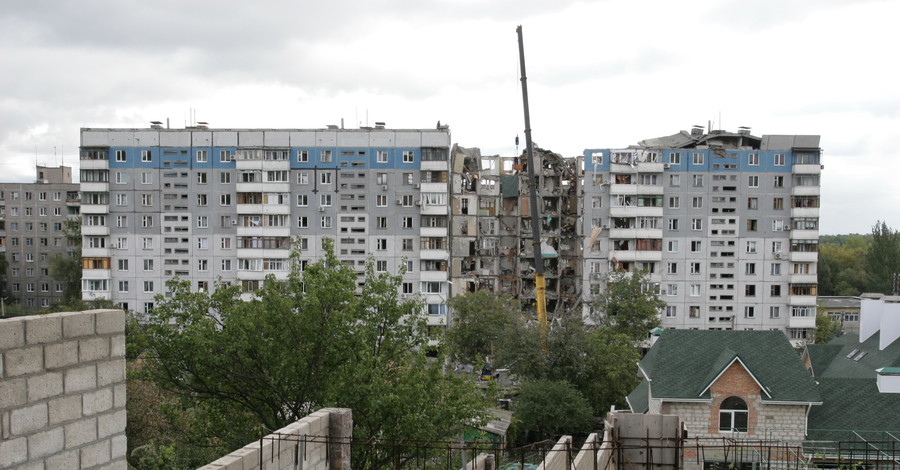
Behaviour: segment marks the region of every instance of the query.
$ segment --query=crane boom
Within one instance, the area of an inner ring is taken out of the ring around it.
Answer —
[[[519,55],[524,114],[528,180],[530,189],[529,196],[531,220],[533,253],[535,273],[536,301],[536,309],[541,332],[542,345],[546,353],[547,345],[546,340],[549,327],[546,309],[546,282],[544,276],[544,269],[542,256],[540,230],[541,224],[537,194],[537,181],[535,175],[535,171],[528,99],[523,36],[522,27],[520,24],[516,29],[518,38]]]

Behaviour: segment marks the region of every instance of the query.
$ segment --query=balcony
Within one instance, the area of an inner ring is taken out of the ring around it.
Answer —
[[[420,281],[448,281],[448,271],[419,271],[419,277]]]
[[[445,205],[421,205],[420,210],[420,215],[445,215],[449,214],[449,206]]]
[[[792,174],[820,174],[822,166],[821,164],[794,164],[792,167]]]
[[[448,237],[448,231],[446,227],[421,227],[419,235],[422,237]]]
[[[626,228],[611,228],[608,237],[612,239],[662,239],[662,229],[648,229]]]
[[[274,258],[286,259],[290,257],[290,249],[264,248],[238,248],[236,251],[236,257],[240,259]]]
[[[279,236],[286,237],[291,235],[291,228],[287,226],[283,227],[253,227],[237,226],[236,232],[238,236],[266,236],[277,237]]]
[[[818,254],[817,252],[799,252],[795,251],[790,253],[790,261],[795,262],[817,262]]]
[[[813,240],[818,239],[818,230],[798,230],[794,229],[796,230],[791,230],[790,235],[791,239],[808,239]]]
[[[631,184],[610,184],[610,195],[662,195],[664,192],[663,186],[659,185]]]
[[[90,257],[91,258],[110,257],[110,252],[109,248],[90,248],[86,247],[82,249],[82,257],[86,258]]]
[[[820,194],[821,190],[820,186],[793,186],[791,192],[792,195],[797,196],[815,196]]]
[[[441,171],[441,170],[445,171],[449,170],[449,161],[420,161],[420,170],[424,171],[429,170],[433,171],[436,170]]]
[[[449,250],[433,249],[421,249],[419,253],[419,258],[423,260],[449,260]]]
[[[85,204],[80,206],[80,214],[109,214],[109,205],[103,204]]]
[[[817,207],[815,208],[791,208],[791,217],[799,218],[802,217],[819,217],[819,208]]]
[[[80,188],[81,192],[109,192],[109,182],[80,182]]]
[[[815,324],[816,320],[815,316],[807,317],[796,317],[793,316],[789,317],[788,326],[790,328],[814,328],[817,326]]]
[[[447,183],[420,183],[420,192],[439,193],[444,193],[448,192],[448,188]]]
[[[610,207],[610,217],[663,217],[663,207],[650,207],[628,206],[619,206],[615,207]]]
[[[109,235],[109,227],[105,226],[101,226],[83,225],[81,228],[82,235],[87,236],[102,236]]]
[[[789,295],[789,301],[790,305],[795,306],[816,306],[816,295]],[[813,309],[813,313],[809,316],[815,321],[815,309]]]
[[[610,251],[609,256],[610,259],[615,258],[620,262],[641,261],[661,261],[662,257],[662,251],[640,250],[628,250],[626,251]]]
[[[81,170],[105,169],[109,169],[108,160],[104,159],[83,159],[79,161]]]
[[[447,319],[446,315],[426,315],[427,326],[447,326]]]
[[[284,204],[236,204],[235,206],[237,214],[257,214],[261,215],[278,214],[291,214],[291,209],[290,205]]]
[[[812,284],[817,284],[817,274],[790,274],[789,282],[793,283]]]

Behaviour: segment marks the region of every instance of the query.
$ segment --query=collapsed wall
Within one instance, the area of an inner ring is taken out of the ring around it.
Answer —
[[[94,310],[19,317],[0,320],[0,469],[21,466],[31,468],[102,469],[126,469],[125,313],[120,310]]]

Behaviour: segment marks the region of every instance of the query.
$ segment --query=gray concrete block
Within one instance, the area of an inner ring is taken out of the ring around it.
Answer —
[[[120,384],[113,387],[114,394],[114,408],[122,408],[126,406],[126,384]]]
[[[8,468],[12,466],[26,461],[28,457],[27,452],[27,439],[23,437],[11,440],[0,440],[0,468]]]
[[[87,446],[81,449],[81,466],[84,468],[101,465],[107,463],[111,460],[110,455],[110,440],[103,440],[103,441]]]
[[[83,401],[82,411],[84,416],[89,416],[107,411],[113,407],[113,393],[112,388],[104,388],[98,390],[85,393],[82,397]]]
[[[71,338],[85,336],[90,336],[94,335],[94,324],[95,314],[92,312],[69,312],[62,314],[63,324],[63,334],[65,338]]]
[[[112,384],[123,382],[125,379],[125,358],[106,361],[97,364],[97,386],[101,387]]]
[[[7,409],[23,405],[27,402],[27,393],[26,381],[23,377],[16,379],[7,379],[0,382],[0,409]]]
[[[82,417],[82,397],[79,395],[71,395],[52,399],[48,402],[49,420],[49,424],[53,425]]]
[[[41,459],[41,461],[35,461],[26,463],[20,466],[15,467],[8,470],[45,470],[44,463]]]
[[[63,428],[51,428],[51,429],[34,434],[28,437],[28,447],[29,459],[33,460],[59,452],[63,449]]]
[[[47,425],[48,421],[48,411],[46,403],[39,403],[34,405],[17,409],[11,410],[10,415],[10,430],[13,435],[20,435],[29,433],[37,430]]]
[[[88,362],[106,358],[109,357],[109,341],[107,337],[93,337],[95,338],[84,339],[79,341],[79,362]]]
[[[29,344],[41,344],[59,341],[62,337],[62,320],[59,316],[49,315],[40,315],[29,317],[25,320],[26,342]]]
[[[98,470],[128,470],[127,461],[123,458],[117,461],[113,461],[104,466],[98,467]]]
[[[76,448],[72,450],[66,451],[48,458],[45,461],[45,470],[67,470],[79,468],[79,452]]]
[[[65,448],[69,449],[83,445],[97,440],[97,423],[95,418],[87,418],[67,424],[64,428],[65,434]]]
[[[32,346],[32,347],[12,349],[7,351],[4,356],[5,377],[13,377],[37,372],[43,369],[43,346]]]
[[[127,453],[127,441],[126,436],[124,433],[124,427],[123,430],[123,434],[115,435],[111,440],[111,457],[113,460],[121,458],[125,458]]]
[[[124,358],[126,353],[126,342],[125,335],[123,334],[121,335],[115,335],[110,338],[110,356],[114,358]]]
[[[120,433],[124,433],[127,421],[126,414],[126,410],[123,409],[112,413],[108,413],[98,416],[97,421],[97,428],[98,438],[103,438]]]
[[[91,389],[96,387],[96,365],[88,365],[82,367],[70,369],[65,371],[64,382],[64,389],[65,393],[69,393]]]
[[[48,369],[54,369],[66,367],[74,364],[78,362],[78,345],[77,341],[67,341],[59,343],[44,345],[44,366]]]
[[[96,310],[96,334],[124,333],[125,329],[125,313],[121,310]]]
[[[63,391],[63,374],[60,372],[51,372],[30,377],[27,379],[28,395],[28,401],[33,402],[50,397],[61,395]]]
[[[20,319],[15,319],[0,320],[0,351],[24,346],[25,342],[25,329],[24,322]]]

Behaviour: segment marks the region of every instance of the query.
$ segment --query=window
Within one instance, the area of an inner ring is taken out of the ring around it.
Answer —
[[[699,262],[691,262],[690,265],[690,273],[693,274],[700,274],[701,272],[701,263]]]
[[[128,226],[128,220],[127,216],[123,215],[119,215],[121,216],[116,216],[116,227],[119,228],[127,228]]]
[[[703,175],[693,175],[692,178],[692,185],[695,187],[703,187]]]
[[[388,159],[388,151],[384,150],[377,150],[376,153],[376,162],[379,163],[387,163]]]
[[[780,307],[778,306],[770,306],[770,310],[769,314],[771,318],[775,319],[780,318]]]
[[[701,197],[692,197],[692,208],[702,208],[703,206],[703,198]]]
[[[748,187],[753,188],[758,188],[759,186],[759,176],[755,175],[752,175],[748,176]]]
[[[143,262],[143,271],[153,271],[154,267],[154,260],[152,259],[144,259]]]
[[[777,153],[775,154],[774,155],[774,165],[777,166],[785,166],[785,156],[786,155]]]
[[[220,247],[223,249],[231,249],[232,245],[232,239],[229,237],[221,237],[220,242]]]
[[[756,219],[748,219],[746,224],[748,232],[749,231],[757,231],[758,229],[758,220]]]
[[[676,317],[677,307],[675,306],[666,306],[666,317],[668,318],[672,318]]]
[[[757,253],[757,242],[755,241],[747,241],[746,244],[746,253],[750,254],[754,254]]]
[[[129,282],[127,281],[119,281],[118,284],[118,291],[122,293],[127,293],[129,290]]]
[[[221,174],[220,172],[220,183],[223,184],[230,184],[231,182],[231,173],[226,172],[222,172]]]
[[[142,221],[142,227],[147,228],[153,227],[153,216],[143,216],[141,217]]]
[[[754,210],[758,209],[758,198],[756,197],[749,197],[747,200],[747,209]]]
[[[207,250],[209,246],[209,239],[205,237],[201,238],[198,238],[198,243],[197,248],[200,250]]]
[[[300,163],[308,163],[309,161],[309,155],[307,150],[298,150],[297,153],[297,162]]]
[[[154,291],[154,282],[152,281],[143,281],[143,291],[146,293],[150,293]]]
[[[775,176],[773,182],[773,186],[776,188],[783,188],[784,186],[784,176]]]
[[[414,224],[413,217],[402,217],[401,220],[401,227],[405,229],[409,229],[414,228]]]
[[[221,270],[224,271],[231,271],[232,269],[232,260],[230,259],[222,259],[221,262]]]
[[[141,172],[141,184],[152,184],[153,180],[153,173],[151,172]]]
[[[759,166],[759,154],[755,153],[751,153],[749,154],[748,155],[748,165],[751,166]]]
[[[388,225],[388,218],[386,217],[376,217],[376,228],[381,229],[386,229]]]
[[[691,242],[691,252],[693,253],[697,253],[701,251],[702,249],[702,242],[698,240],[694,240],[692,241]]]
[[[207,206],[208,204],[208,195],[206,194],[198,194],[197,197],[197,206]]]
[[[330,216],[323,216],[321,219],[321,228],[323,228],[327,229],[332,227],[332,217]]]
[[[781,263],[772,263],[771,266],[771,275],[776,276],[782,275],[781,274]]]
[[[309,184],[309,174],[305,172],[302,172],[297,174],[297,184],[299,184],[304,185]]]
[[[666,295],[671,296],[677,296],[678,294],[678,284],[667,284],[666,287]]]
[[[726,432],[747,432],[747,426],[749,421],[749,414],[747,408],[747,403],[737,397],[729,397],[724,400],[719,408],[719,431]]]
[[[208,162],[208,151],[206,150],[198,150],[196,153],[196,161],[199,163],[204,163]]]
[[[745,274],[748,275],[754,275],[756,274],[755,263],[746,263],[745,266]]]
[[[328,163],[332,162],[332,150],[321,150],[320,153],[320,161],[323,163]]]
[[[677,274],[677,266],[678,266],[676,262],[668,262],[667,265],[667,269],[666,273],[669,274]]]
[[[142,248],[145,249],[152,249],[153,247],[153,238],[151,237],[144,237],[142,240]]]
[[[332,195],[330,194],[321,194],[320,197],[320,206],[327,207],[331,206],[332,204]]]
[[[782,198],[773,198],[773,210],[783,210],[784,208],[784,199]]]
[[[693,164],[696,165],[704,165],[705,157],[704,159],[705,155],[701,152],[694,152],[692,157],[693,159]]]
[[[753,306],[745,306],[744,309],[744,317],[748,319],[752,319],[755,318],[755,307]]]
[[[670,177],[670,186],[673,187],[680,187],[680,175],[676,174],[671,174]]]
[[[770,297],[780,297],[781,295],[781,285],[771,285],[770,288]]]
[[[200,184],[207,184],[208,180],[206,172],[198,172],[197,175],[197,183]]]
[[[402,153],[402,162],[405,163],[413,163],[414,161],[414,152],[411,150],[404,150]]]
[[[668,252],[678,252],[679,250],[679,241],[677,240],[669,240],[667,243],[667,248]]]
[[[208,216],[198,216],[197,219],[197,227],[200,228],[208,228]]]
[[[151,194],[145,193],[140,196],[142,197],[141,198],[142,206],[146,207],[154,205],[153,204],[153,195]]]
[[[387,260],[376,260],[376,264],[375,269],[376,272],[387,272],[387,267],[388,263]]]
[[[675,218],[671,219],[668,219],[668,223],[667,221],[669,231],[675,231],[679,230],[679,219],[673,219]]]
[[[677,209],[680,205],[680,198],[677,196],[671,196],[669,199],[669,205],[668,203],[669,208]]]
[[[383,238],[380,238],[376,239],[376,250],[387,250],[387,239]]]
[[[752,284],[747,284],[749,285],[745,285],[745,296],[751,297],[755,297],[756,295],[756,285]]]
[[[118,260],[117,261],[117,266],[119,271],[128,271],[129,269],[128,259],[120,259]]]
[[[115,161],[118,162],[126,162],[126,151],[124,150],[116,150],[115,153]]]
[[[203,272],[208,271],[208,260],[206,259],[200,259],[199,258],[197,266],[198,271],[202,271]]]
[[[701,286],[700,284],[691,284],[690,287],[690,296],[694,296],[695,297],[700,296]]]
[[[231,194],[221,194],[220,197],[220,205],[223,206],[230,206],[231,204]]]
[[[309,195],[303,194],[298,194],[297,197],[297,206],[303,207],[307,207],[309,205],[308,196]]]
[[[152,155],[151,150],[141,150],[141,161],[144,162],[152,162]]]
[[[330,185],[332,182],[332,174],[328,172],[322,172],[320,175],[320,183],[324,185]]]
[[[691,230],[695,231],[699,231],[702,230],[702,219],[698,218],[693,218],[695,219],[691,219]]]
[[[679,165],[681,161],[681,156],[680,152],[673,152],[669,154],[669,163],[673,165]]]
[[[127,193],[117,193],[116,196],[116,205],[119,206],[126,206],[128,203],[128,197]]]
[[[298,219],[298,228],[308,228],[308,217],[306,216],[299,216]]]

